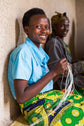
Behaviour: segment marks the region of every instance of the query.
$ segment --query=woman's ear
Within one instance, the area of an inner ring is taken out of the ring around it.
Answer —
[[[28,35],[29,28],[30,27],[26,26],[24,28],[25,33]]]

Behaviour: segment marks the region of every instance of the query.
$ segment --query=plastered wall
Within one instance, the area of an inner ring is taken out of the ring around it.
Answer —
[[[21,20],[23,15],[25,11],[33,7],[39,7],[45,10],[46,13],[50,20],[51,17],[54,13],[56,11],[62,12],[66,12],[70,19],[70,30],[65,40],[67,44],[68,42],[74,43],[75,28],[76,24],[75,9],[75,0],[0,0],[0,126],[8,126],[8,124],[20,114],[19,108],[17,103],[16,102],[13,98],[10,91],[7,78],[7,71],[9,55],[12,50],[21,43],[25,40],[25,35],[21,24]],[[74,49],[74,44],[72,44],[72,45]],[[73,50],[72,51],[73,53]]]
[[[84,61],[84,0],[76,0],[76,10],[77,24],[77,37],[75,45],[76,49],[75,48],[76,52],[76,58],[81,59],[83,59]]]

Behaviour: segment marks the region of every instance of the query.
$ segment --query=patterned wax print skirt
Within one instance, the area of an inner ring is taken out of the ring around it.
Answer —
[[[82,93],[72,94],[71,94],[63,104],[56,110],[55,110],[57,106],[62,98],[64,93],[61,91],[57,90],[53,90],[45,93],[40,93],[35,97],[28,101],[23,104],[20,104],[20,108],[23,115],[27,122],[30,126],[84,126],[84,97],[80,94]]]

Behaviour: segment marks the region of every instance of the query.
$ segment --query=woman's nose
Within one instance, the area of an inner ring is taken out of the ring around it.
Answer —
[[[46,28],[45,27],[41,27],[41,31],[45,32],[46,30]]]

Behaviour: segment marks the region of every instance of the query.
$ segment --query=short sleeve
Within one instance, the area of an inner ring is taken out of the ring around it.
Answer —
[[[31,56],[30,52],[28,56],[28,51],[26,54],[26,51],[22,50],[20,50],[15,56],[14,54],[13,60],[12,69],[12,73],[13,79],[20,79],[29,80],[32,72],[31,61]]]

